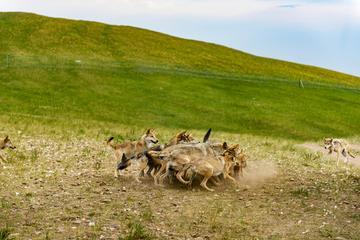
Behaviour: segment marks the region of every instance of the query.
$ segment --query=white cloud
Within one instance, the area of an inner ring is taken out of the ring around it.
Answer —
[[[257,20],[270,22],[274,22],[280,24],[301,24],[308,26],[341,24],[346,21],[360,24],[360,0],[319,1],[299,0],[191,0],[65,0],[51,1],[29,0],[25,1],[21,0],[1,0],[0,5],[0,9],[4,11],[28,11],[52,16],[89,19],[99,20],[104,19],[108,21],[112,19],[118,19],[130,17],[159,19],[160,18],[167,18],[186,19],[190,18],[212,20]]]
[[[302,25],[306,27],[315,28],[337,28],[340,26],[351,24],[351,25],[360,24],[360,20],[359,1],[352,1],[344,2],[346,1],[331,2],[331,1],[327,3],[326,1],[321,2],[309,3],[299,3],[296,7],[290,9],[280,8],[269,13],[269,18],[273,21],[277,22],[281,22],[291,24],[298,24]]]

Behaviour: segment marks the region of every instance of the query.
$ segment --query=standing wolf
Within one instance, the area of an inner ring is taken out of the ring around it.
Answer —
[[[110,147],[114,149],[114,157],[117,163],[115,171],[115,177],[118,177],[119,171],[124,169],[128,167],[131,163],[131,159],[137,159],[142,156],[145,151],[151,148],[154,144],[158,143],[158,139],[157,139],[153,129],[148,129],[143,136],[139,140],[130,142],[130,141],[118,144],[114,144],[113,141],[114,138],[112,137],[108,139],[107,143]],[[119,163],[118,160],[122,160]]]
[[[4,140],[0,141],[0,150],[3,150],[7,148],[14,149],[16,148],[12,143],[8,136],[6,136]],[[4,157],[0,154],[0,163],[6,162],[5,161]]]
[[[346,163],[348,163],[348,155],[352,157],[353,158],[355,158],[355,155],[350,152],[348,148],[349,146],[349,145],[345,140],[341,139],[329,138],[325,138],[324,141],[324,147],[329,150],[329,154],[333,153],[331,152],[336,152],[337,154],[337,166],[339,163],[339,159],[340,153],[344,156],[345,160],[343,161]]]

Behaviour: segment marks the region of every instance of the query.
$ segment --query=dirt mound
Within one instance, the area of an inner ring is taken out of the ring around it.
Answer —
[[[303,143],[296,146],[307,149],[313,152],[317,152],[321,153],[327,158],[334,161],[337,161],[337,154],[335,153],[329,154],[328,151],[323,146],[316,143]],[[350,164],[356,167],[359,167],[360,169],[360,156],[357,152],[360,150],[360,146],[358,145],[350,145],[350,151],[353,153],[355,153],[355,158],[349,157],[351,156],[348,157],[349,163]],[[342,161],[345,159],[344,158],[340,153],[340,161]]]
[[[252,161],[244,171],[244,175],[241,179],[240,181],[245,184],[247,185],[254,186],[260,185],[264,183],[271,178],[275,177],[277,174],[277,168],[275,164],[275,163],[267,161],[262,160],[260,161]]]

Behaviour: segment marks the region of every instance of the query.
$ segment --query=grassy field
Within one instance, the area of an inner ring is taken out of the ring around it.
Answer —
[[[12,116],[13,120],[26,121],[39,118],[56,119],[67,119],[71,122],[79,120],[117,123],[130,126],[204,129],[211,127],[220,131],[306,140],[315,140],[327,136],[355,136],[359,134],[360,125],[359,90],[341,88],[334,86],[323,86],[305,82],[305,89],[299,88],[297,83],[243,76],[236,79],[187,75],[152,70],[140,71],[132,68],[122,69],[84,69],[75,67],[70,69],[31,67],[27,68],[17,67],[9,67],[0,71],[0,114]]]
[[[308,80],[356,86],[360,85],[360,78],[319,68],[259,57],[225,47],[214,44],[191,40],[187,40],[143,29],[126,26],[115,26],[85,21],[78,21],[46,17],[27,13],[0,13],[0,53],[6,53],[27,56],[39,56],[72,59],[79,59],[83,61],[117,61],[135,64],[141,64],[184,68],[193,70],[227,72],[234,74],[243,74],[282,78],[290,80]]]
[[[137,28],[51,18],[21,13],[0,13],[0,138],[8,134],[17,147],[16,151],[5,151],[8,161],[0,167],[0,239],[37,239],[290,239],[359,239],[360,233],[359,197],[360,170],[352,166],[335,166],[334,162],[319,154],[295,146],[300,143],[311,141],[319,144],[324,136],[346,137],[353,145],[360,142],[359,78],[319,68],[258,57],[217,45],[178,38]],[[190,129],[199,139],[210,126],[215,130],[212,139],[239,143],[246,151],[250,159],[244,177],[237,186],[227,183],[217,188],[215,193],[205,192],[195,185],[191,190],[179,184],[156,187],[148,177],[140,184],[134,182],[135,166],[119,179],[113,179],[114,160],[104,141],[110,136],[115,136],[117,140],[136,139],[149,127],[156,128],[161,142],[165,143],[179,130]],[[299,79],[304,84],[304,88],[299,87]]]
[[[145,30],[130,27],[112,26],[97,23],[49,18],[31,14],[19,13],[0,13],[0,114],[11,115],[13,119],[24,121],[41,118],[54,119],[67,119],[73,122],[78,120],[117,123],[129,126],[204,129],[211,127],[220,131],[305,140],[315,140],[327,136],[358,136],[360,127],[360,109],[358,105],[360,78],[322,69],[297,64],[257,57],[235,50],[212,44],[177,38]],[[306,88],[298,87],[300,78]]]

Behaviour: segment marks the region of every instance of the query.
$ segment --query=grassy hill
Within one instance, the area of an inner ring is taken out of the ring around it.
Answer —
[[[358,106],[360,78],[324,69],[276,60],[258,57],[236,50],[213,44],[178,38],[147,30],[124,26],[113,26],[99,23],[52,18],[26,13],[0,13],[0,113],[17,121],[56,123],[91,123],[92,128],[98,124],[115,123],[136,127],[190,128],[203,129],[211,127],[221,131],[300,139],[317,139],[327,135],[350,136],[359,134],[360,124],[360,111]],[[299,88],[298,80],[302,80],[306,88]]]

